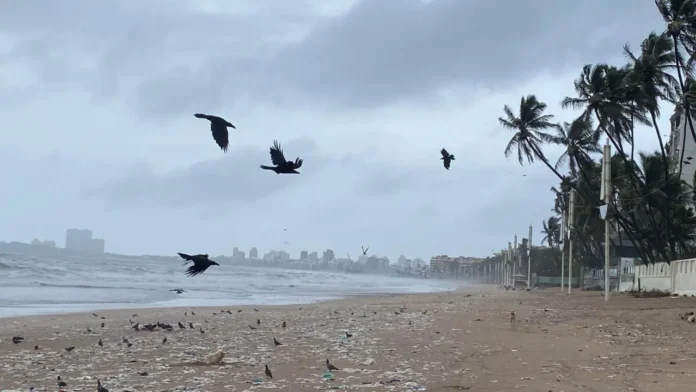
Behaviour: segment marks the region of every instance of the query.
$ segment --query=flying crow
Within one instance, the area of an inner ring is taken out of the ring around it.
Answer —
[[[202,273],[206,270],[213,265],[219,266],[218,263],[208,258],[208,255],[196,255],[192,256],[180,253],[179,254],[181,257],[187,260],[187,264],[190,261],[194,263],[187,270],[186,274],[189,276],[195,276]]]
[[[369,249],[369,247],[367,248],[365,248],[361,246],[363,255],[367,255],[367,253]]]
[[[227,127],[231,127],[236,130],[235,126],[224,119],[220,117],[198,113],[193,115],[198,118],[201,118],[209,120],[211,124],[211,131],[214,139],[220,148],[226,153],[229,144],[228,131]]]
[[[169,291],[176,292],[177,294],[181,294],[185,292],[187,292],[183,289],[177,288],[178,289],[173,289]]]
[[[449,154],[447,150],[444,147],[441,151],[442,157],[445,169],[449,170],[451,162],[451,161],[455,160],[455,156],[453,154]]]
[[[270,149],[271,160],[274,166],[269,166],[261,165],[260,167],[265,170],[271,170],[279,174],[301,174],[295,169],[299,169],[302,166],[303,160],[297,157],[295,161],[287,161],[285,158],[281,147],[277,140],[274,140],[274,144]]]

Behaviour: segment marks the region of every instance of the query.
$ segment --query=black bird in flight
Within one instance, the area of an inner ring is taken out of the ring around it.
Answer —
[[[445,169],[449,170],[450,169],[451,161],[455,160],[455,156],[452,154],[448,153],[448,152],[444,147],[441,151],[442,156],[441,160],[443,160],[444,165]]]
[[[265,373],[267,377],[272,379],[273,377],[272,373],[270,369],[266,363],[265,368]]]
[[[57,376],[57,384],[59,388],[63,388],[68,386],[67,383],[66,384],[63,380],[62,381],[60,376]]]
[[[211,115],[208,115],[200,113],[197,113],[193,115],[198,118],[201,118],[209,120],[211,124],[211,129],[212,135],[215,141],[221,149],[225,152],[227,152],[229,143],[228,131],[227,127],[232,127],[230,128],[236,129],[236,127],[223,118]]]
[[[340,370],[332,364],[330,363],[329,359],[326,359],[326,366],[329,371],[338,370]]]
[[[367,248],[365,248],[361,246],[363,255],[367,255],[367,253],[369,249],[369,247]]]
[[[178,289],[173,289],[169,291],[176,292],[177,294],[181,294],[185,292],[187,292],[183,289],[177,288]]]
[[[187,270],[186,274],[191,277],[202,273],[206,270],[213,265],[220,266],[217,262],[209,259],[207,255],[196,255],[192,256],[181,253],[177,253],[188,262],[190,261],[194,263]]]
[[[278,174],[301,174],[295,169],[299,169],[302,166],[303,160],[298,157],[295,161],[287,161],[285,158],[281,147],[277,140],[274,140],[274,144],[270,149],[271,160],[274,166],[269,166],[261,165],[260,167],[265,170],[270,170],[275,172]]]

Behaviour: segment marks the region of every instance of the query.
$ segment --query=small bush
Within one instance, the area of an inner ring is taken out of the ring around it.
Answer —
[[[646,291],[645,290],[641,291],[636,290],[630,291],[628,293],[637,298],[655,298],[668,297],[672,295],[668,291],[653,289],[652,290]]]

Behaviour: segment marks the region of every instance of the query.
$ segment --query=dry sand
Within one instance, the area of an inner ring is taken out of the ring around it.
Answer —
[[[555,289],[509,292],[488,286],[472,286],[467,289],[449,293],[354,298],[311,305],[274,307],[230,307],[232,314],[220,314],[218,308],[183,309],[140,309],[78,314],[0,319],[0,390],[27,390],[31,385],[42,391],[55,391],[57,374],[70,385],[66,390],[96,390],[97,377],[111,391],[247,391],[265,389],[291,391],[341,390],[466,391],[693,391],[696,384],[696,326],[680,319],[678,314],[696,309],[695,298],[636,299],[626,295],[614,295],[606,305],[598,292],[576,292],[570,297]],[[168,322],[175,327],[174,331],[135,332],[128,319],[141,323]],[[194,361],[220,349],[226,354],[220,366],[191,365]],[[326,358],[341,370],[333,372],[335,380],[323,380]],[[176,322],[194,323],[197,329],[180,330]],[[9,340],[15,335],[25,336],[25,342],[15,345]],[[264,376],[264,363],[274,372],[272,381]],[[515,310],[517,322],[511,326],[510,311]],[[129,349],[121,342],[126,336],[133,345]],[[261,323],[257,330],[249,329],[259,318]],[[284,345],[273,347],[273,336]],[[77,347],[70,354],[63,349],[69,346]],[[354,334],[345,339],[344,331]],[[101,337],[104,347],[96,346]]]

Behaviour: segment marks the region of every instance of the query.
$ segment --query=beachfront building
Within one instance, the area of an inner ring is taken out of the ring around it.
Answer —
[[[696,142],[693,137],[690,127],[685,114],[676,112],[670,119],[671,130],[669,140],[669,157],[672,163],[673,170],[676,174],[681,167],[681,179],[689,184],[693,183],[694,174],[696,171]],[[696,119],[692,118],[691,122],[696,132]],[[690,164],[684,164],[683,161],[691,162],[694,158],[694,162]]]
[[[474,270],[473,265],[483,259],[463,256],[455,257],[450,257],[446,255],[439,255],[437,256],[433,256],[430,261],[430,267],[431,273],[461,279],[465,279],[472,278]]]

